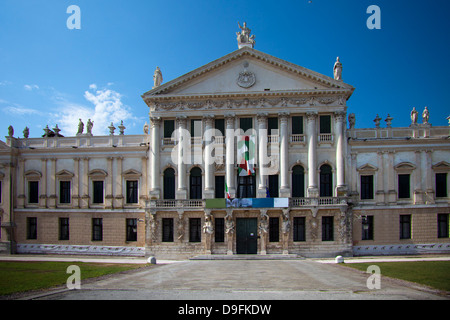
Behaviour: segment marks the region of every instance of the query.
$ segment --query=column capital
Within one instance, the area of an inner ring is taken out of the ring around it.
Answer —
[[[306,115],[308,121],[312,121],[316,120],[318,116],[318,112],[314,111],[312,112],[307,112]]]
[[[212,126],[213,124],[213,122],[215,118],[215,116],[210,114],[208,114],[203,116],[203,121],[204,121],[206,126]]]
[[[153,128],[157,126],[161,123],[161,117],[150,117],[150,122],[151,128]]]
[[[290,114],[289,112],[279,112],[278,115],[281,121],[283,122],[287,122],[288,118],[289,118]]]
[[[182,127],[186,125],[187,117],[185,116],[178,116],[177,115],[176,120],[178,127],[182,126]]]
[[[266,112],[260,112],[262,113],[257,113],[257,121],[260,122],[264,122],[266,121],[268,117],[268,113]]]
[[[236,116],[234,113],[229,113],[224,115],[227,127],[229,124],[230,126],[233,125],[234,127],[234,123]]]
[[[346,112],[344,111],[336,111],[334,114],[335,118],[337,122],[342,122],[345,118],[346,116]]]

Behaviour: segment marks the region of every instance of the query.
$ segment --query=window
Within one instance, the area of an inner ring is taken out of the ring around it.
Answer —
[[[126,241],[137,241],[137,219],[135,218],[127,218],[126,221]]]
[[[129,204],[134,204],[138,203],[138,181],[134,180],[127,180],[126,183],[126,202]]]
[[[36,204],[39,203],[39,182],[37,181],[29,181],[28,186],[28,203],[32,204]]]
[[[279,242],[279,218],[277,217],[270,217],[269,220],[269,242]]]
[[[215,129],[218,130],[214,133],[217,135],[225,136],[224,135],[225,131],[225,123],[224,119],[215,119]],[[217,132],[218,131],[220,132]]]
[[[362,240],[373,240],[373,216],[364,216],[362,220]]]
[[[305,195],[304,180],[304,168],[298,165],[293,168],[292,175],[292,197],[304,197]]]
[[[438,238],[448,238],[449,236],[449,214],[438,214]]]
[[[37,239],[37,218],[35,217],[27,217],[27,239],[29,240],[33,240]]]
[[[92,241],[102,241],[103,239],[103,235],[102,218],[93,218],[92,221]]]
[[[164,120],[164,138],[171,138],[174,131],[174,120]]]
[[[103,181],[93,181],[93,203],[96,204],[101,204],[104,202],[103,189]]]
[[[190,218],[189,221],[189,242],[201,242],[201,218]]]
[[[215,241],[216,243],[220,242],[224,242],[224,238],[225,232],[224,233],[225,228],[224,223],[224,218],[215,218]]]
[[[294,217],[293,222],[293,241],[305,241],[305,217]]]
[[[59,240],[69,240],[69,218],[59,218]]]
[[[361,200],[363,200],[374,199],[373,184],[373,175],[361,175]]]
[[[436,173],[435,177],[436,189],[436,197],[447,197],[447,173]]]
[[[255,180],[255,176],[238,176],[238,187],[237,198],[255,198],[255,185],[256,181]]]
[[[71,200],[71,196],[70,194],[71,190],[70,181],[60,181],[60,192],[59,196],[60,196],[59,202],[62,204],[69,204]]]
[[[398,198],[401,199],[406,199],[410,198],[410,174],[399,174],[398,177]]]
[[[411,239],[411,215],[400,215],[400,239]]]
[[[292,134],[303,134],[303,116],[293,116],[292,119]]]
[[[172,242],[174,241],[173,236],[173,218],[163,218],[162,221],[162,242]]]
[[[215,198],[225,198],[225,176],[215,176]]]
[[[320,134],[330,134],[331,132],[331,116],[329,115],[319,116],[320,126]]]
[[[276,117],[269,117],[268,120],[268,135],[278,135],[278,118]]]
[[[195,167],[191,169],[190,174],[190,199],[202,199],[202,180],[201,169],[197,167]]]
[[[269,175],[269,182],[268,180],[269,186],[269,194],[271,198],[277,198],[279,195],[279,188],[278,175]]]
[[[332,170],[330,166],[325,164],[320,167],[320,197],[331,197],[332,195]]]
[[[164,183],[163,190],[163,198],[166,199],[175,199],[175,173],[174,169],[170,168],[169,168],[164,171],[164,175],[163,182]]]
[[[202,120],[200,119],[191,119],[191,129],[190,134],[191,132],[191,137],[201,137],[202,135]]]
[[[334,230],[333,223],[333,217],[329,216],[324,216],[326,217],[322,217],[322,241],[333,241],[334,239],[333,228]]]
[[[240,118],[240,129],[242,129],[244,133],[253,128],[252,123],[252,118]]]

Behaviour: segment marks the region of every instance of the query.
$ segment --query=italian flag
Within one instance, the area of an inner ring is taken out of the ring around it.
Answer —
[[[241,140],[238,142],[239,176],[249,176],[255,174],[254,165],[254,156],[255,136],[241,136]]]
[[[226,198],[228,199],[231,199],[227,184],[225,181],[226,194]]]

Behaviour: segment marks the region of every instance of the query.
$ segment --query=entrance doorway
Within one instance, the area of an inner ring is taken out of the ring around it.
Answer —
[[[236,250],[237,254],[257,254],[257,218],[236,218]]]

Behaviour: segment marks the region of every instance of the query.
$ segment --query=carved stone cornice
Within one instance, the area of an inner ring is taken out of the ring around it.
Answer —
[[[342,92],[322,90],[318,90],[312,91],[308,90],[304,92],[270,92],[270,95],[266,92],[254,92],[250,94],[236,93],[208,95],[171,96],[161,97],[159,96],[151,98],[155,101],[149,104],[151,112],[162,112],[171,111],[171,112],[192,110],[193,111],[220,110],[238,110],[244,108],[254,109],[259,108],[275,108],[273,107],[288,108],[322,106],[344,106],[346,99]]]

